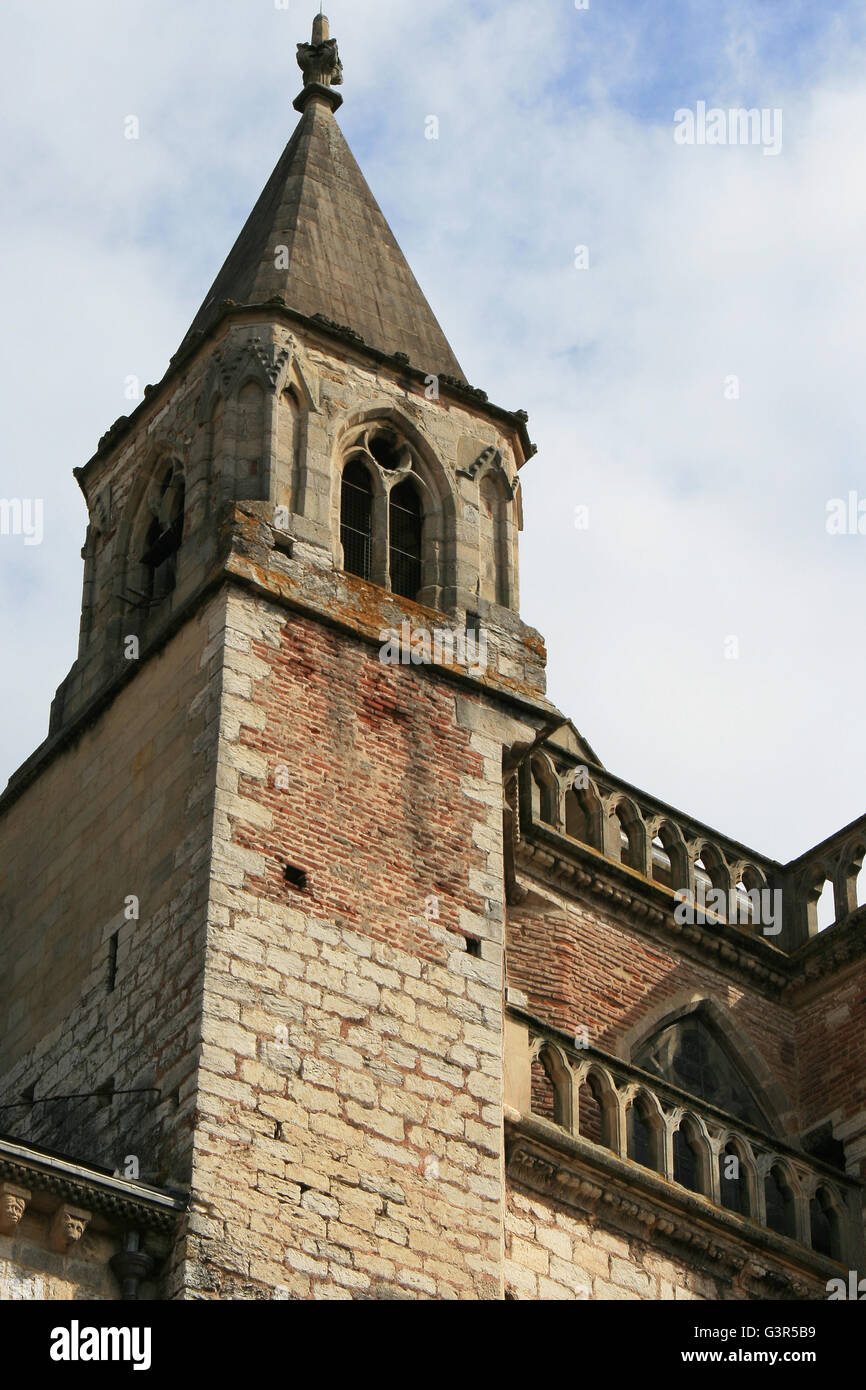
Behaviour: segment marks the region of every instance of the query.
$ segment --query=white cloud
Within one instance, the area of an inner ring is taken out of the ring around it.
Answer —
[[[618,774],[766,852],[788,859],[863,811],[857,770],[864,759],[862,601],[866,537],[827,537],[825,500],[865,486],[861,342],[866,296],[861,264],[866,193],[860,172],[866,105],[862,48],[838,14],[805,73],[768,62],[756,7],[741,5],[716,47],[665,75],[671,102],[638,100],[642,69],[663,71],[647,12],[636,7],[618,34],[605,13],[515,3],[412,5],[385,1],[329,7],[347,71],[340,122],[472,382],[501,404],[528,409],[540,453],[524,470],[523,614],[548,640],[551,694]],[[217,1],[173,7],[163,3],[5,8],[6,50],[17,52],[2,99],[4,128],[16,135],[0,173],[9,234],[2,271],[7,327],[2,353],[6,440],[3,495],[45,495],[47,541],[39,550],[0,541],[0,574],[5,600],[1,764],[9,773],[45,734],[49,698],[75,655],[83,510],[71,473],[121,412],[123,377],[158,380],[294,125],[295,44],[309,29],[307,6],[286,11]],[[713,73],[706,100],[752,101],[763,86],[784,117],[783,153],[776,159],[750,148],[677,148],[672,139],[673,109],[690,102],[699,73]],[[138,112],[143,138],[124,142],[122,120]],[[591,530],[574,530],[574,505],[591,505]],[[573,269],[576,244],[590,246],[590,270]],[[440,140],[424,140],[424,118],[439,115]],[[725,661],[723,641],[738,634],[741,659]],[[727,375],[739,376],[740,400],[723,399]]]

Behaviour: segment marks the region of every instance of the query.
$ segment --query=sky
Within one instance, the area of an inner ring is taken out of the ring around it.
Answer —
[[[588,0],[330,0],[326,8],[345,68],[340,125],[471,382],[507,409],[527,409],[538,454],[522,469],[521,613],[547,640],[550,697],[576,724],[611,771],[760,852],[787,861],[863,813],[866,518],[864,427],[866,17],[861,4],[791,0]],[[294,47],[309,36],[315,5],[291,0],[91,0],[3,0],[0,40],[7,57],[0,97],[0,282],[6,329],[0,341],[1,498],[42,503],[43,542],[0,533],[0,785],[46,736],[50,700],[76,656],[86,510],[71,470],[87,461],[106,427],[128,410],[127,381],[158,382],[298,119],[290,104],[302,85]],[[705,110],[749,107],[766,113],[766,136],[751,143],[680,142],[702,102]],[[827,531],[836,498],[855,519],[842,534]]]

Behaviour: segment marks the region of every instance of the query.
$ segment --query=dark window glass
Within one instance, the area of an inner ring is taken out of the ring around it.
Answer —
[[[700,1191],[698,1163],[697,1156],[682,1126],[675,1134],[673,1144],[674,1170],[674,1180],[691,1191]]]
[[[383,432],[373,436],[369,441],[368,446],[370,452],[379,464],[387,470],[394,470],[406,463],[407,449],[396,436]]]
[[[728,1145],[719,1156],[719,1176],[721,1205],[731,1211],[741,1215],[748,1215],[748,1203],[746,1189],[747,1176],[742,1163],[735,1149]],[[736,1165],[730,1161],[736,1159]],[[732,1176],[726,1176],[729,1170]]]
[[[767,1220],[768,1227],[782,1235],[794,1238],[795,1232],[793,1196],[783,1183],[779,1174],[773,1169],[765,1178],[765,1193]]]
[[[654,1168],[650,1127],[635,1103],[629,1109],[627,1119],[627,1147],[628,1157],[647,1168]]]
[[[359,460],[353,459],[347,463],[343,473],[341,492],[341,542],[343,549],[345,571],[369,580],[371,572],[372,494],[370,478],[366,468]]]
[[[393,489],[390,496],[390,576],[392,592],[410,599],[415,599],[421,586],[421,575],[422,511],[420,498],[416,486],[411,481],[407,480]]]

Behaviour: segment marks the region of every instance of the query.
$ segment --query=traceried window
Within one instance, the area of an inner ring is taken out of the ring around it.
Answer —
[[[711,1029],[698,1017],[691,1015],[667,1025],[640,1048],[633,1058],[634,1064],[654,1074],[745,1122],[765,1130],[769,1128],[767,1119],[747,1083]]]
[[[425,499],[427,495],[413,450],[396,429],[386,424],[375,423],[359,428],[346,448],[340,499],[340,534],[343,568],[410,600],[417,600],[425,582]]]

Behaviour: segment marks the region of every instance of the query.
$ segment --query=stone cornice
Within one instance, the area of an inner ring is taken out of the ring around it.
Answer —
[[[524,1189],[589,1215],[623,1234],[679,1256],[706,1262],[750,1297],[813,1299],[825,1297],[827,1280],[839,1277],[842,1266],[746,1219],[714,1206],[702,1197],[604,1149],[568,1135],[546,1120],[505,1112],[506,1170],[509,1178]]]
[[[115,1177],[6,1139],[0,1139],[0,1181],[18,1184],[30,1191],[50,1194],[82,1218],[92,1212],[98,1212],[111,1221],[143,1229],[171,1232],[188,1204],[185,1199],[138,1182]]]

